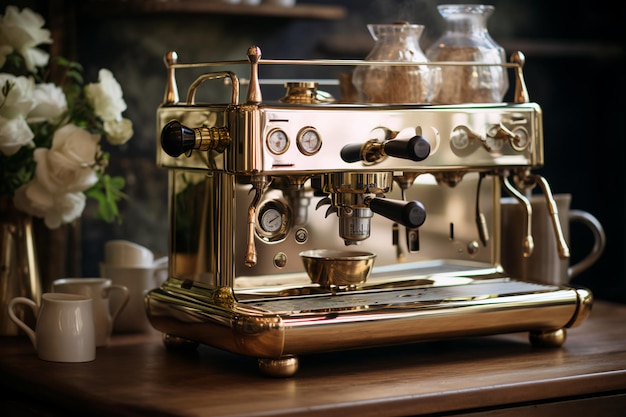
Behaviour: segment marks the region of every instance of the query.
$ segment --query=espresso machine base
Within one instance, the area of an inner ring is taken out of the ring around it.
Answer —
[[[212,287],[196,281],[171,278],[161,287],[150,292],[146,298],[147,308],[152,325],[167,336],[163,339],[168,348],[205,344],[235,353],[259,358],[259,370],[267,376],[290,377],[298,371],[298,355],[436,340],[441,339],[529,331],[531,344],[539,346],[561,346],[566,340],[566,328],[574,327],[583,322],[591,311],[592,294],[584,288],[545,285],[515,280],[495,273],[490,276],[417,275],[399,285],[397,281],[388,287],[374,279],[364,288],[357,288],[346,291],[328,291],[313,286],[276,288],[274,295],[266,288],[262,294],[246,293],[236,294],[231,287]]]

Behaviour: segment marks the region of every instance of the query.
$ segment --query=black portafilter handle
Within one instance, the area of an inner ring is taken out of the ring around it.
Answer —
[[[402,225],[408,228],[415,228],[419,227],[425,222],[426,216],[426,211],[422,203],[414,200],[413,201],[397,200],[374,197],[369,202],[369,207],[373,212]]]
[[[161,133],[161,148],[169,155],[173,157],[177,157],[194,149],[195,144],[196,142],[194,130],[181,124],[181,123],[176,120],[172,120],[165,125]]]
[[[429,141],[424,137],[419,134],[408,139],[397,139],[387,140],[381,144],[384,154],[402,159],[406,159],[418,162],[424,160],[429,156],[431,149]],[[359,143],[345,145],[340,152],[341,159],[346,162],[351,163],[360,161],[364,159],[363,144]]]

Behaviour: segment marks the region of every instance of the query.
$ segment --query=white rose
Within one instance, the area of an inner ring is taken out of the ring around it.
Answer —
[[[43,218],[47,227],[51,229],[55,229],[65,223],[69,223],[80,217],[85,207],[86,201],[86,197],[82,192],[54,194],[47,189],[36,179],[16,189],[13,202],[16,208],[36,217]]]
[[[102,68],[99,72],[99,83],[92,83],[85,86],[85,91],[88,102],[92,105],[97,116],[104,121],[121,119],[121,114],[127,107],[123,99],[123,95],[121,87],[110,71]]]
[[[29,145],[35,146],[33,141],[34,135],[27,123],[25,119],[21,117],[17,118],[9,119],[0,116],[0,152],[1,152],[8,156],[15,154],[22,146]]]
[[[96,163],[96,155],[100,152],[99,143],[100,137],[74,125],[68,124],[57,130],[54,134],[51,148],[37,148],[34,152],[34,159],[37,163],[35,175],[40,184],[54,194],[81,192],[95,184],[99,180],[93,168]]]
[[[47,65],[49,60],[49,54],[36,47],[41,44],[51,44],[52,40],[50,31],[42,28],[45,22],[42,16],[34,12],[28,8],[24,8],[21,13],[16,6],[7,6],[4,16],[0,18],[0,39],[6,44],[10,46],[24,58],[27,69],[32,72],[36,72],[36,67],[43,67]]]
[[[132,137],[133,133],[133,128],[132,123],[129,119],[123,118],[120,120],[108,120],[104,122],[104,129],[107,134],[107,141],[113,145],[120,145],[125,143]]]
[[[67,102],[66,97],[61,88],[52,83],[46,83],[44,84],[36,84],[34,92],[34,107],[29,113],[27,118],[29,122],[40,122],[44,121],[55,122],[67,109]]]
[[[26,117],[33,107],[35,103],[34,98],[35,84],[33,80],[29,78],[21,76],[17,77],[11,74],[4,73],[0,73],[0,116],[11,119],[14,118]],[[4,88],[9,84],[8,94],[4,95]]]

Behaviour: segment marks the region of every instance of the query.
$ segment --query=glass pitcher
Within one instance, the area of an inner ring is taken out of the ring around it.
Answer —
[[[357,66],[353,73],[352,80],[361,102],[374,103],[429,103],[441,83],[441,72],[440,68],[423,65],[372,65],[370,66]],[[364,59],[370,61],[386,61],[423,63],[429,61],[418,43],[424,29],[423,25],[410,24],[406,21],[390,24],[371,24],[367,25],[369,31],[376,42],[374,47]]]
[[[437,9],[446,22],[446,31],[426,51],[427,58],[431,61],[452,61],[475,62],[494,64],[502,64],[506,62],[505,50],[493,40],[487,29],[487,20],[494,11],[494,7],[490,5],[472,5],[456,4],[454,5],[439,5]],[[490,103],[501,102],[508,88],[508,76],[506,68],[499,66],[442,66],[442,81],[439,93],[432,101],[438,104],[478,103]]]

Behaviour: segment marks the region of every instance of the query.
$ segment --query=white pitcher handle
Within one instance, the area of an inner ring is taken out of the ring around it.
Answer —
[[[127,287],[123,285],[113,284],[105,288],[109,293],[113,291],[119,291],[121,295],[121,301],[117,305],[113,307],[112,311],[110,312],[111,316],[111,323],[113,323],[122,310],[127,304],[129,300],[129,291]]]
[[[596,262],[604,250],[606,243],[606,238],[604,230],[600,222],[591,214],[582,210],[569,210],[569,221],[576,221],[584,224],[590,229],[594,237],[594,245],[590,252],[580,261],[568,268],[568,276],[570,279],[576,276]]]
[[[14,306],[19,304],[23,304],[29,306],[32,310],[35,316],[38,317],[39,310],[39,306],[32,300],[28,298],[22,297],[15,297],[9,302],[8,307],[8,313],[11,320],[27,334],[33,345],[37,350],[37,343],[35,331],[27,324],[15,314],[14,310]]]

